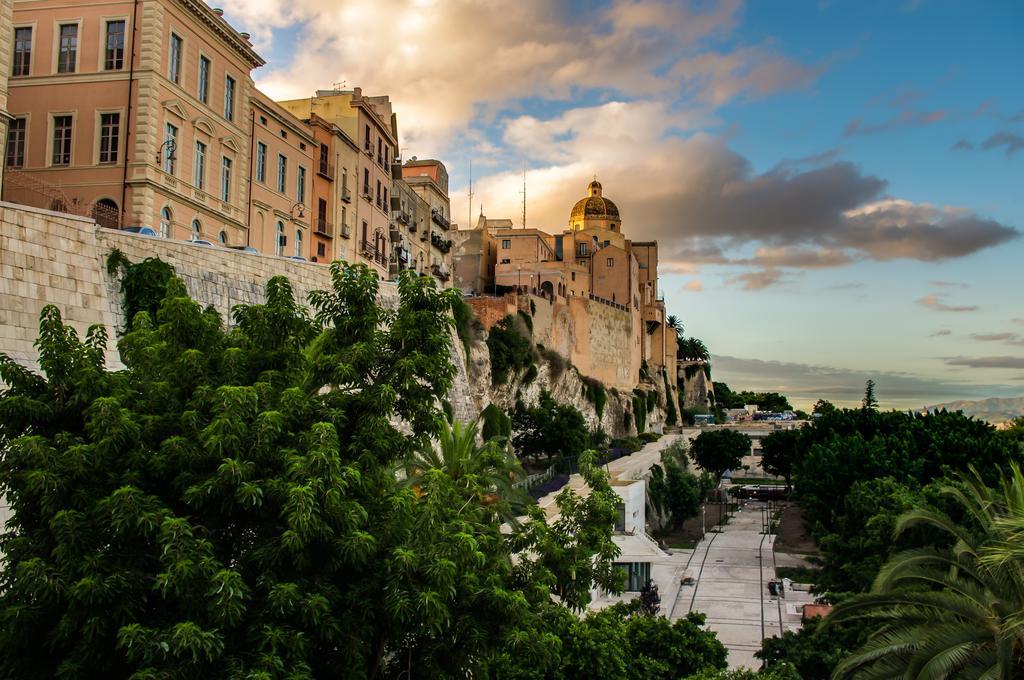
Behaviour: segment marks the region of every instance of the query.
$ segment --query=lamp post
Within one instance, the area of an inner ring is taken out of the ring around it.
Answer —
[[[518,276],[517,293],[521,293],[521,271],[522,269],[520,265],[518,268],[517,266]]]

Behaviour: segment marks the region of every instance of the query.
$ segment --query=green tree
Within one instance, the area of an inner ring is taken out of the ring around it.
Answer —
[[[751,448],[751,441],[748,435],[730,429],[702,431],[693,441],[690,447],[690,455],[695,465],[706,472],[712,475],[715,480],[719,480],[724,472],[739,467],[744,456],[749,455]]]
[[[956,483],[943,486],[942,491],[962,513],[963,523],[929,507],[904,513],[897,525],[897,533],[922,525],[944,533],[953,547],[947,548],[932,546],[907,550],[896,555],[880,570],[870,593],[852,598],[836,606],[825,624],[867,620],[884,624],[867,643],[839,665],[833,677],[916,677],[931,680],[974,677],[1016,678],[1024,666],[1024,635],[1021,630],[1024,605],[1024,552],[1019,548],[1024,522],[1024,476],[1015,464],[996,489],[989,488],[980,474],[960,475]]]
[[[458,422],[452,424],[444,420],[438,432],[436,445],[430,441],[423,441],[401,467],[407,485],[421,493],[425,493],[425,479],[437,471],[443,472],[456,488],[474,494],[473,498],[483,504],[497,508],[507,507],[499,501],[508,501],[508,509],[514,512],[521,511],[528,498],[525,493],[515,487],[514,483],[525,476],[517,458],[497,439],[486,440],[482,445],[477,444],[478,426],[476,421],[465,424]],[[505,513],[504,520],[515,519],[513,514]]]
[[[799,631],[787,631],[783,635],[766,638],[756,656],[765,661],[769,670],[782,666],[792,668],[799,674],[794,677],[804,680],[828,680],[839,663],[854,650],[865,642],[872,628],[858,624],[832,625],[826,628],[822,626],[823,618],[816,617],[803,623]]]
[[[484,440],[487,441],[498,439],[507,443],[511,443],[512,425],[511,418],[498,407],[495,404],[491,403],[481,411],[480,418],[483,424],[481,433]]]
[[[877,410],[878,406],[878,402],[875,396],[875,383],[871,378],[865,382],[865,392],[861,407],[865,410]]]
[[[799,430],[781,430],[773,432],[761,440],[762,459],[761,464],[762,468],[770,474],[781,476],[785,479],[787,488],[791,487],[794,464],[799,458],[801,454],[801,443],[802,439]]]
[[[509,315],[498,321],[488,332],[487,343],[491,364],[492,383],[503,384],[508,378],[510,373],[515,373],[532,365],[533,359],[530,337],[530,330],[525,325],[521,317]]]
[[[551,397],[550,393],[545,390],[541,392],[536,406],[527,406],[521,402],[517,403],[512,415],[514,448],[522,455],[531,457],[536,460],[563,457],[575,458],[587,447],[589,436],[585,421],[581,413],[570,404],[560,404]]]
[[[558,496],[559,517],[550,523],[535,505],[522,525],[502,530],[512,499],[495,492],[511,463],[503,452],[470,450],[465,432],[445,431],[438,407],[455,373],[449,360],[452,293],[437,291],[429,277],[401,276],[397,309],[385,310],[377,304],[377,277],[365,267],[333,264],[331,290],[311,293],[312,318],[299,309],[284,278],[269,281],[266,304],[235,308],[235,328],[225,332],[220,317],[189,299],[179,278],[170,278],[155,318],[141,309],[119,346],[125,371],[109,372],[103,366],[105,331],[94,327],[82,343],[51,306],[43,311],[39,341],[41,377],[0,356],[0,442],[0,487],[13,514],[0,541],[0,676],[16,678],[147,677],[390,678],[411,667],[426,677],[482,676],[510,650],[528,650],[536,668],[558,669],[560,644],[547,622],[586,606],[592,588],[614,592],[619,585],[612,534],[618,498],[590,455],[581,457],[581,471],[592,493],[584,499],[568,489]],[[420,459],[416,488],[398,482],[393,472],[399,461]],[[436,465],[427,466],[426,440],[442,437]]]

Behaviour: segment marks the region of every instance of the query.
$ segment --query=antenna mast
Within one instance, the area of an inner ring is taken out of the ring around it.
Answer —
[[[472,186],[473,177],[472,174],[472,159],[469,160],[469,185],[468,196],[469,202],[468,215],[467,228],[473,228],[472,219],[472,201],[474,194]]]
[[[527,198],[526,175],[526,163],[524,160],[523,165],[523,187],[522,191],[523,199],[522,226],[524,230],[526,227],[526,218]]]

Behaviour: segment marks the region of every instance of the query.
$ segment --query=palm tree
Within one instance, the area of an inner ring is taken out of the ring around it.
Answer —
[[[445,473],[470,498],[474,497],[486,506],[498,506],[502,514],[525,503],[528,497],[524,491],[515,487],[514,483],[525,475],[515,455],[504,444],[502,438],[495,438],[482,444],[477,443],[478,421],[450,423],[445,419],[441,426],[436,446],[431,442],[424,443],[404,464],[405,483],[421,494],[429,492],[429,476],[438,471]]]
[[[710,360],[710,354],[708,349],[704,343],[699,339],[694,337],[689,337],[680,339],[677,351],[677,357],[684,360],[691,361],[704,361],[706,362]]]
[[[953,547],[913,549],[894,555],[877,575],[872,591],[838,604],[825,624],[868,619],[883,624],[867,643],[837,667],[832,678],[916,678],[921,680],[976,679],[1008,680],[1024,677],[1024,597],[1024,479],[1016,463],[998,489],[989,489],[975,470],[960,476],[958,482],[942,487],[942,493],[960,507],[966,519],[962,526],[934,509],[916,509],[905,514],[897,521],[896,534],[913,527],[930,527],[946,535]]]

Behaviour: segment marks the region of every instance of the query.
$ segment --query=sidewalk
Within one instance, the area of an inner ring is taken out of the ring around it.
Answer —
[[[787,591],[782,599],[769,595],[767,584],[775,575],[773,545],[774,537],[761,534],[762,522],[760,512],[763,503],[752,501],[736,513],[720,534],[709,532],[696,547],[687,573],[697,581],[681,588],[672,616],[676,620],[693,611],[705,613],[707,626],[715,632],[729,651],[729,668],[760,668],[760,662],[753,654],[760,649],[763,637],[778,636],[782,630],[798,630],[800,626],[800,605],[814,600],[808,593]]]

